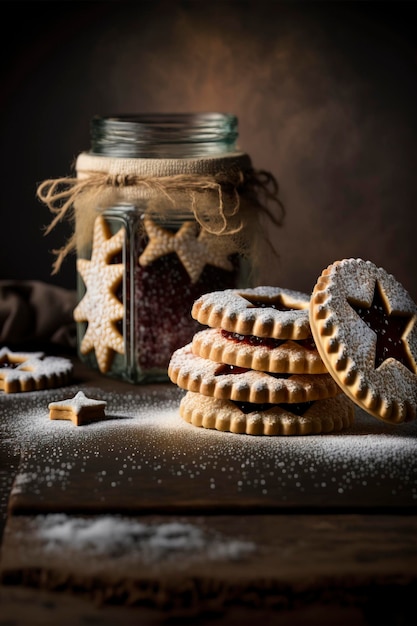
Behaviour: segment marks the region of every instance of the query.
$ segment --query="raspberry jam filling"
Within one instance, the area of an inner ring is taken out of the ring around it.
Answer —
[[[271,338],[263,338],[252,335],[244,335],[234,332],[223,330],[221,330],[222,336],[226,339],[237,343],[254,346],[263,346],[270,349],[274,349],[289,341],[287,338],[286,340]],[[316,348],[313,338],[308,338],[304,340],[297,340],[297,344],[306,349],[311,350],[315,350]]]
[[[279,407],[292,413],[296,415],[301,416],[305,414],[307,410],[311,407],[313,403],[312,401],[300,403],[281,403],[277,404],[269,403],[253,403],[247,402],[231,401],[245,414],[249,414],[255,412],[263,412],[275,407]]]
[[[377,281],[375,288],[373,300],[370,306],[366,307],[359,305],[354,301],[348,299],[349,304],[367,325],[376,335],[375,364],[376,369],[388,358],[393,358],[397,360],[414,373],[414,369],[410,357],[406,351],[404,342],[402,338],[411,317],[410,315],[400,315],[390,314],[388,310],[379,285]]]
[[[215,376],[225,375],[230,374],[236,374],[236,375],[244,373],[251,371],[249,368],[237,367],[239,366],[224,364],[220,364],[218,368],[217,368],[215,372]]]

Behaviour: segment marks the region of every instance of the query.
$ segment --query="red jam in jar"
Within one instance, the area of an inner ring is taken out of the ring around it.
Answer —
[[[168,380],[167,368],[172,352],[190,341],[200,325],[190,316],[193,303],[203,293],[225,289],[251,286],[251,259],[248,253],[258,231],[256,194],[247,181],[253,181],[253,170],[249,156],[237,148],[238,122],[234,115],[207,112],[207,114],[166,114],[95,117],[91,124],[91,149],[79,155],[76,162],[77,192],[74,198],[77,256],[78,303],[74,311],[78,332],[78,351],[81,359],[104,374],[136,383]]]

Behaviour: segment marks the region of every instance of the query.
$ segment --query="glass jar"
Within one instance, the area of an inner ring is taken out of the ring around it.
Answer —
[[[136,383],[168,380],[167,367],[173,351],[189,342],[200,327],[191,316],[192,303],[203,293],[222,289],[251,286],[250,271],[249,239],[255,237],[256,210],[241,189],[245,172],[253,171],[247,154],[237,149],[238,121],[235,116],[217,113],[134,115],[93,118],[91,125],[91,149],[78,155],[76,163],[78,192],[74,198],[76,228],[78,303],[74,311],[78,336],[78,349],[81,360],[104,374]]]

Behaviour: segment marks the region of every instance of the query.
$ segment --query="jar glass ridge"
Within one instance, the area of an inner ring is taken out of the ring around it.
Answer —
[[[238,136],[238,122],[237,117],[231,114],[213,113],[181,114],[141,114],[103,117],[97,116],[93,118],[91,125],[91,153],[106,156],[150,158],[154,157],[163,158],[175,157],[186,158],[233,152],[236,148],[236,143]]]

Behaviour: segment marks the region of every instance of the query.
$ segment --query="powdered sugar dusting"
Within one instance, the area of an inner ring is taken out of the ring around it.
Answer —
[[[110,556],[114,559],[131,558],[138,558],[146,564],[151,565],[170,562],[176,563],[180,554],[183,568],[187,562],[202,561],[240,560],[252,554],[256,548],[254,543],[210,531],[197,524],[180,520],[176,521],[144,522],[121,516],[98,516],[92,519],[62,514],[53,514],[48,516],[37,516],[33,531],[44,544],[44,550],[51,556],[60,554],[68,549],[84,558],[96,558],[102,556]]]
[[[47,403],[62,396],[62,391],[30,393],[14,397],[6,396],[1,406],[2,451],[12,458],[21,449],[25,455],[11,495],[31,494],[35,506],[55,507],[58,500],[71,507],[76,499],[82,505],[118,507],[123,493],[124,504],[138,511],[147,510],[148,501],[174,507],[198,506],[204,498],[216,507],[239,505],[242,497],[255,506],[379,506],[409,506],[417,503],[417,427],[415,422],[395,427],[375,420],[358,409],[355,425],[344,432],[298,438],[266,437],[228,433],[194,427],[180,418],[178,408],[182,393],[173,385],[163,385],[155,390],[127,393],[105,393],[97,389],[84,390],[90,395],[107,401],[107,420],[76,429],[66,421],[50,422],[48,415]],[[89,485],[85,490],[79,489],[82,484]]]

